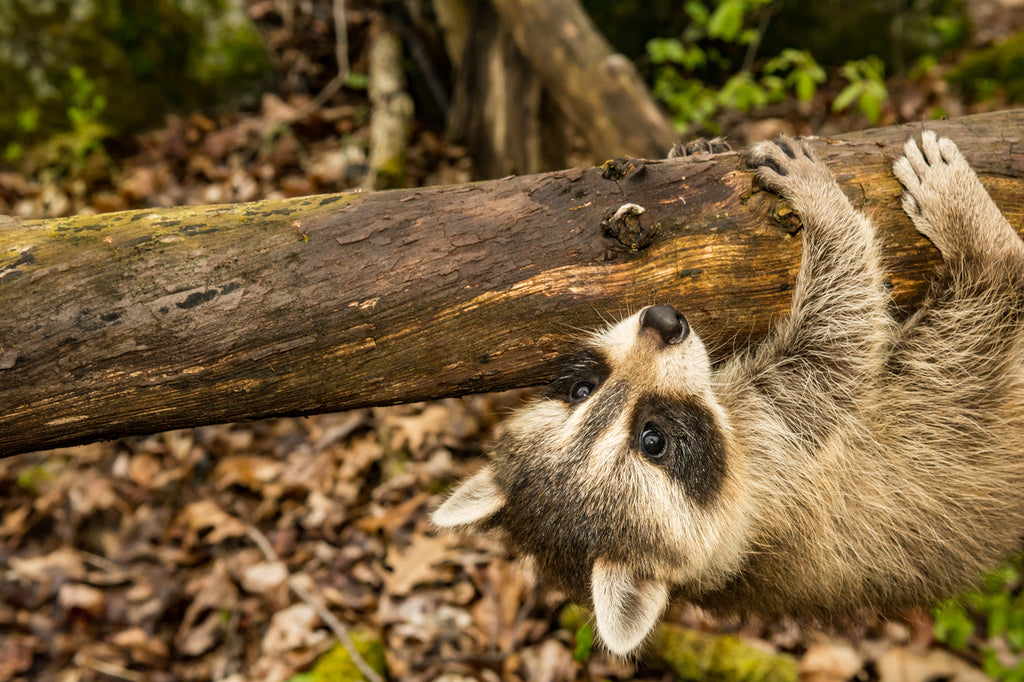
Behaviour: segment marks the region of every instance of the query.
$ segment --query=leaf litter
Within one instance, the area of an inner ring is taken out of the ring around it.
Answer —
[[[567,600],[540,581],[491,537],[439,538],[427,518],[452,483],[476,471],[506,412],[523,400],[523,390],[313,417],[203,427],[0,459],[0,680],[285,681],[302,674],[335,653],[340,625],[361,642],[368,636],[382,643],[390,679],[445,682],[512,680],[672,679],[664,670],[616,660],[576,643],[574,634],[557,624]],[[287,29],[263,24],[268,43],[278,55],[282,92],[264,95],[254,110],[169,117],[166,127],[134,137],[113,173],[82,179],[0,173],[0,213],[34,217],[135,208],[276,198],[359,187],[366,164],[365,94],[343,90],[327,106],[309,112],[310,95],[299,88],[317,68],[305,57],[311,49],[334,50],[329,24],[318,18],[330,4],[317,0],[297,8]],[[984,680],[978,665],[935,646],[929,614],[912,610],[896,621],[866,620],[826,634],[786,620],[718,619],[684,603],[668,611],[665,619],[704,632],[727,632],[768,651],[791,653],[799,662],[801,680]],[[466,182],[470,165],[462,150],[419,128],[409,149],[411,184]],[[271,17],[280,3],[251,0],[249,11]],[[374,11],[352,14],[352,32],[366,31]]]

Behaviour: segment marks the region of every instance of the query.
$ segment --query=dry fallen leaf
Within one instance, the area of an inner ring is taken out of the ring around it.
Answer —
[[[224,512],[216,502],[207,499],[191,503],[182,510],[178,517],[177,522],[186,526],[188,534],[183,544],[187,547],[194,545],[200,538],[209,543],[216,544],[228,538],[247,536],[246,525],[238,519]],[[203,535],[207,529],[211,530],[208,535]]]
[[[66,583],[59,588],[57,600],[58,604],[67,611],[78,609],[95,618],[99,618],[104,614],[105,600],[104,593],[100,590],[88,585],[77,583]]]
[[[32,665],[35,650],[40,643],[34,635],[24,635],[12,634],[0,638],[0,680],[6,680],[13,679],[21,673],[27,672]]]
[[[929,682],[933,680],[943,679],[952,682],[991,682],[989,677],[976,668],[971,666],[965,661],[943,650],[936,649],[918,650],[901,647],[894,647],[882,655],[876,663],[879,682]]]
[[[36,581],[50,580],[62,583],[69,580],[81,580],[85,574],[85,566],[79,552],[72,548],[64,546],[48,554],[29,558],[11,557],[10,566],[13,571],[24,579]]]
[[[260,491],[263,486],[278,479],[281,473],[282,463],[269,458],[256,456],[231,456],[221,459],[215,468],[212,476],[218,487],[224,489],[236,485],[255,491]]]
[[[835,641],[822,641],[811,645],[800,660],[800,670],[801,682],[843,682],[855,676],[863,667],[864,663],[861,656],[847,642]]]
[[[147,666],[157,666],[166,659],[169,653],[167,644],[161,639],[148,633],[140,627],[136,627],[117,632],[110,640],[115,645],[126,650],[132,660]]]
[[[414,535],[411,543],[403,552],[392,546],[389,550],[386,559],[387,564],[393,571],[384,576],[385,590],[394,595],[407,595],[417,584],[432,582],[438,579],[434,565],[450,557],[452,552],[452,539],[446,536],[434,537],[423,535]]]
[[[316,644],[328,636],[325,630],[316,630],[319,623],[319,617],[312,607],[304,603],[298,603],[274,614],[261,644],[261,650],[264,655],[279,655],[294,649],[311,646]]]
[[[229,573],[225,560],[217,559],[213,564],[209,571],[191,580],[186,587],[185,592],[192,597],[183,617],[177,633],[177,642],[180,649],[193,656],[203,653],[213,646],[219,637],[224,624],[222,614],[234,610],[238,602],[238,591]]]
[[[399,504],[381,509],[375,516],[364,516],[356,521],[356,526],[365,532],[372,533],[383,531],[390,536],[399,528],[418,516],[419,508],[431,497],[425,493],[420,493]]]
[[[286,583],[289,576],[289,571],[282,561],[264,561],[248,567],[243,570],[240,581],[243,589],[250,593],[262,595],[276,603],[280,603],[281,598],[287,595],[287,588]]]

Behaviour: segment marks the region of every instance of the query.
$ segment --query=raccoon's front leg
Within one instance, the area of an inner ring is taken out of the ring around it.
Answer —
[[[953,141],[937,137],[933,131],[923,131],[920,145],[912,138],[905,143],[904,155],[893,164],[893,172],[905,189],[903,207],[919,232],[931,240],[940,251],[945,261],[951,265],[982,266],[980,270],[988,270],[995,264],[1017,263],[1017,271],[1024,256],[1024,244],[994,203]]]
[[[755,168],[760,185],[781,195],[798,212],[803,224],[803,257],[795,284],[790,316],[775,327],[753,363],[762,365],[763,389],[781,396],[792,396],[794,384],[814,385],[816,396],[831,396],[837,404],[850,399],[866,376],[874,376],[883,363],[883,349],[890,319],[886,312],[887,294],[874,229],[869,220],[853,208],[830,172],[803,140],[781,138],[755,145],[748,153],[748,163]],[[820,404],[820,411],[831,411],[836,405]],[[783,384],[772,390],[772,380],[781,380]]]

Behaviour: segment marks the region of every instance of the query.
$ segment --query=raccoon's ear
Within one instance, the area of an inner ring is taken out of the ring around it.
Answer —
[[[626,566],[599,558],[595,561],[592,574],[592,593],[598,632],[608,649],[616,655],[625,656],[640,645],[657,622],[668,600],[668,588],[663,582],[640,579]]]
[[[484,521],[500,509],[505,503],[504,496],[494,481],[490,466],[483,469],[459,485],[455,491],[432,515],[433,524],[441,528],[445,528],[475,524]]]

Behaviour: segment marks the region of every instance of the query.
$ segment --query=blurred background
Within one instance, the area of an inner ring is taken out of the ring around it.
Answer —
[[[724,134],[735,148],[782,133],[818,135],[1009,108],[1024,100],[1024,0],[394,0],[0,0],[0,214],[34,217],[454,183],[601,163],[612,156],[663,157],[675,140]],[[1024,680],[1024,614],[1019,563],[996,568],[968,594],[891,620],[860,614],[826,628],[748,617],[719,620],[685,603],[672,607],[649,655],[637,663],[612,660],[593,645],[588,614],[542,584],[492,540],[436,537],[425,520],[450,484],[478,467],[504,416],[528,390],[432,403],[178,431],[0,460],[0,680],[363,680],[315,601],[347,628],[367,662],[396,680],[718,679],[723,680]]]

